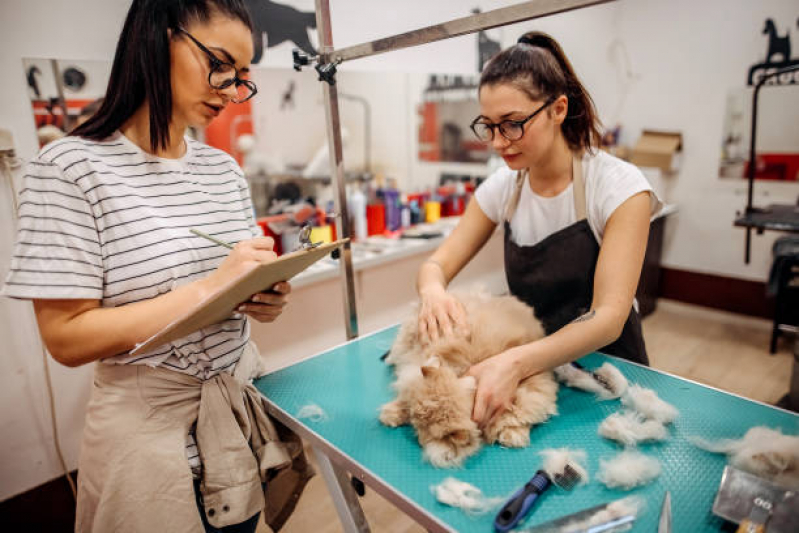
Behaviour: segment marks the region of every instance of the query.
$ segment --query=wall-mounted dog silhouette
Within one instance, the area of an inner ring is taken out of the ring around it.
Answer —
[[[769,35],[768,51],[766,57],[766,63],[779,63],[789,61],[791,57],[790,34],[788,33],[784,36],[777,35],[777,28],[772,18],[766,19],[764,28],[762,33]],[[775,55],[782,56],[781,61],[772,60]]]
[[[308,34],[309,29],[316,29],[316,17],[314,12],[302,12],[290,6],[274,2],[270,0],[246,0],[255,28],[254,37],[254,43],[255,55],[252,60],[252,64],[257,64],[263,56],[264,46],[271,48],[285,41],[291,41],[305,53],[311,55],[317,55],[316,51],[309,39]]]
[[[493,56],[500,52],[501,48],[500,43],[489,38],[485,32],[481,30],[478,33],[478,71],[482,72],[484,66]],[[477,14],[481,12],[479,8],[472,9],[472,14]]]

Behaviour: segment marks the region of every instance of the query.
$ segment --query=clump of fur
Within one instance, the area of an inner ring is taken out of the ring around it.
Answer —
[[[463,375],[471,366],[511,348],[542,338],[545,332],[530,307],[512,296],[494,297],[484,292],[455,295],[463,305],[470,327],[470,337],[447,337],[426,345],[421,344],[418,328],[418,312],[402,324],[387,361],[395,366],[396,380],[393,386],[397,393],[396,399],[382,406],[380,416],[381,422],[389,426],[412,425],[423,448],[424,457],[436,467],[459,467],[465,459],[478,451],[483,441],[510,447],[529,446],[531,426],[545,421],[557,412],[556,403],[558,386],[550,371],[535,375],[521,381],[511,408],[481,431],[472,419],[475,385],[474,379]]]
[[[600,470],[597,476],[598,480],[610,488],[618,488],[626,490],[649,483],[661,474],[661,464],[656,458],[647,456],[635,450],[625,450],[608,460],[600,459]]]
[[[788,489],[799,489],[799,436],[784,435],[778,430],[762,426],[757,426],[749,429],[741,439],[728,439],[715,442],[710,442],[698,437],[689,437],[690,441],[695,445],[711,452],[727,454],[731,465],[740,469],[770,480],[776,484]]]
[[[554,372],[557,379],[569,387],[581,389],[596,394],[600,399],[605,400],[619,398],[628,389],[628,382],[622,373],[614,366],[609,363],[605,363],[596,371],[590,372],[571,363],[554,368]]]
[[[471,484],[449,477],[438,484],[431,487],[433,493],[438,501],[446,505],[460,508],[469,514],[480,515],[488,512],[502,504],[507,498],[503,496],[497,497],[486,497],[480,489]]]
[[[599,426],[598,433],[602,436],[628,446],[634,446],[640,442],[651,441],[662,441],[667,439],[668,433],[664,425],[657,420],[644,418],[641,414],[633,411],[612,413]]]
[[[656,391],[636,385],[632,385],[626,391],[621,400],[623,405],[638,412],[647,418],[655,420],[664,424],[670,424],[678,417],[679,411],[672,405],[659,398]]]

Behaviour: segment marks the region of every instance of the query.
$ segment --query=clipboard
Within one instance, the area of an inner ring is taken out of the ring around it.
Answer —
[[[276,283],[288,280],[348,241],[350,239],[343,239],[330,243],[322,244],[311,249],[299,250],[280,256],[274,261],[259,266],[215,291],[186,313],[173,321],[157,333],[130,351],[129,356],[146,352],[156,347],[186,336],[212,324],[225,320],[233,313],[238,305],[247,300],[254,294],[267,290]]]

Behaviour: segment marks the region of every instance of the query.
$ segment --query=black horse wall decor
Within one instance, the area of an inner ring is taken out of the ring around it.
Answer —
[[[748,71],[747,84],[751,86],[756,85],[765,75],[787,67],[793,67],[799,64],[799,57],[792,59],[791,52],[790,31],[786,31],[785,35],[779,35],[777,23],[771,18],[767,18],[764,23],[762,34],[768,36],[767,48],[764,61],[751,66]],[[799,70],[776,75],[766,81],[769,84],[782,85],[799,84]],[[797,19],[797,25],[799,25],[799,19]]]
[[[264,48],[272,48],[286,41],[290,41],[307,54],[313,56],[318,54],[310,40],[308,32],[316,29],[316,17],[315,12],[304,12],[293,7],[268,0],[245,0],[250,12],[255,27],[254,36],[254,48],[255,54],[252,60],[253,65],[259,63],[263,56]]]
[[[769,39],[766,59],[766,63],[779,63],[774,60],[775,56],[780,56],[782,62],[790,61],[791,55],[790,35],[786,32],[784,36],[777,35],[777,28],[772,18],[766,19],[764,28],[762,33],[767,34]]]

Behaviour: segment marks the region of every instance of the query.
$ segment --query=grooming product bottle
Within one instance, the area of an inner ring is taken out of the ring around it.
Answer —
[[[352,224],[352,230],[355,240],[363,240],[368,236],[367,227],[366,202],[366,197],[359,185],[354,185],[349,196],[349,207]]]

